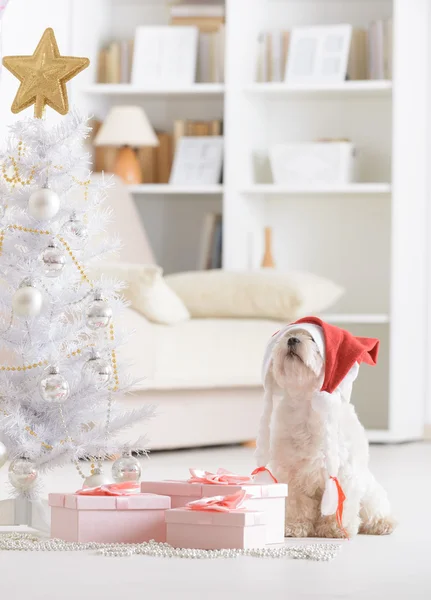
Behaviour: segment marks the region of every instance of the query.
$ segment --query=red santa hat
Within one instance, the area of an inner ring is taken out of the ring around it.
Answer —
[[[321,390],[315,393],[312,402],[313,409],[320,413],[326,425],[324,444],[325,464],[327,472],[327,481],[322,500],[322,515],[336,514],[341,526],[343,493],[337,478],[339,465],[338,437],[337,432],[338,428],[339,408],[342,401],[349,403],[353,381],[357,378],[360,363],[364,362],[371,365],[376,365],[379,345],[379,340],[373,338],[355,337],[349,332],[333,325],[328,324],[316,317],[306,317],[286,326],[272,336],[265,351],[262,368],[262,376],[264,387],[264,408],[259,429],[256,450],[257,466],[266,466],[269,460],[270,440],[270,428],[273,406],[273,395],[283,395],[283,391],[276,383],[272,375],[272,354],[275,346],[286,333],[301,329],[309,332],[317,346],[325,364],[325,369]]]

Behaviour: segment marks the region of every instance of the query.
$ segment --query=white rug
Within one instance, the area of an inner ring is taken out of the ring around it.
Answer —
[[[7,600],[87,600],[115,600],[129,598],[206,600],[243,598],[260,600],[333,599],[337,598],[389,600],[424,599],[431,598],[431,579],[428,544],[430,538],[429,499],[431,495],[431,444],[372,447],[372,465],[375,473],[388,490],[399,525],[394,535],[382,538],[361,536],[353,540],[337,542],[343,546],[339,555],[330,562],[314,562],[303,560],[258,560],[248,557],[225,560],[166,559],[142,556],[108,558],[85,552],[0,552],[0,598]],[[144,462],[144,478],[184,478],[189,466],[204,467],[211,470],[223,466],[237,472],[249,472],[253,464],[251,450],[242,447],[155,454],[150,460]],[[71,491],[80,485],[71,467],[50,475],[45,485],[48,491]],[[0,497],[7,477],[7,468],[0,469]],[[299,540],[288,540],[287,545],[297,545]],[[312,540],[300,540],[306,544]]]

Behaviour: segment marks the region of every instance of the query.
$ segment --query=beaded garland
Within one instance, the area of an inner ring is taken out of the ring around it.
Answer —
[[[137,544],[123,544],[119,543],[105,544],[90,542],[86,543],[68,542],[58,539],[48,539],[32,533],[11,532],[0,534],[0,551],[55,551],[59,552],[72,551],[96,551],[100,555],[112,557],[126,557],[136,555],[166,558],[197,559],[220,559],[237,558],[243,556],[258,558],[267,558],[278,559],[282,558],[301,559],[326,562],[335,559],[341,548],[341,544],[329,543],[317,543],[292,546],[288,545],[275,548],[205,550],[197,549],[175,548],[166,543],[160,543],[153,540]]]

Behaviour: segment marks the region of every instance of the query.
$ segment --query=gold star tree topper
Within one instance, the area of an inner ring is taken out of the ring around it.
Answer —
[[[61,56],[57,44],[53,29],[48,27],[44,33],[33,55],[29,56],[8,56],[3,58],[3,64],[21,83],[11,108],[13,113],[17,113],[35,104],[34,117],[42,118],[46,104],[62,115],[67,114],[69,107],[66,84],[70,80],[89,65],[89,58]]]

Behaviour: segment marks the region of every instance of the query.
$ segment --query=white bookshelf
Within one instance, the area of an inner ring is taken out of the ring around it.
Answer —
[[[247,195],[283,196],[298,195],[346,195],[381,195],[390,194],[392,186],[388,183],[355,183],[353,184],[338,186],[314,186],[300,187],[286,186],[271,184],[255,184],[251,186],[243,188],[241,192]]]
[[[382,341],[378,368],[363,367],[354,392],[354,401],[371,440],[385,442],[418,439],[423,435],[427,350],[426,264],[428,109],[431,105],[427,83],[430,24],[429,0],[226,0],[226,75],[224,84],[197,84],[185,89],[148,89],[127,85],[95,85],[95,61],[100,44],[112,38],[131,37],[137,24],[164,24],[168,17],[167,2],[160,0],[92,0],[73,0],[71,50],[79,41],[79,53],[88,55],[94,63],[74,81],[81,105],[98,117],[103,117],[113,103],[141,103],[157,128],[169,128],[175,118],[206,119],[223,118],[225,135],[224,186],[190,189],[144,185],[131,188],[137,199],[145,197],[138,205],[163,267],[168,271],[194,267],[201,225],[206,213],[223,210],[224,268],[236,270],[259,266],[262,255],[264,226],[273,227],[274,257],[279,270],[300,269],[324,275],[343,285],[347,293],[324,318],[345,327],[357,335],[376,336]],[[258,33],[266,29],[288,29],[300,25],[347,23],[364,27],[371,21],[393,16],[394,61],[393,81],[351,81],[329,86],[294,86],[283,83],[255,83]],[[359,182],[339,187],[294,188],[272,184],[268,166],[268,147],[281,142],[304,142],[327,137],[350,138],[358,148]],[[82,28],[87,28],[84,47]],[[406,321],[413,314],[414,325]]]
[[[291,96],[318,96],[335,95],[339,94],[343,96],[383,96],[392,93],[392,81],[380,80],[368,81],[347,81],[339,84],[323,85],[297,85],[276,82],[262,83],[254,83],[244,87],[244,92],[248,94]]]
[[[132,194],[143,195],[186,195],[191,196],[214,195],[221,195],[223,192],[223,185],[193,186],[179,186],[167,184],[141,184],[139,185],[129,185],[128,189]]]
[[[150,96],[163,97],[178,96],[182,97],[197,96],[201,97],[208,96],[219,96],[224,94],[224,84],[202,83],[197,83],[192,86],[171,88],[154,88],[138,86],[130,84],[95,84],[85,87],[82,91],[89,95],[112,96]]]

